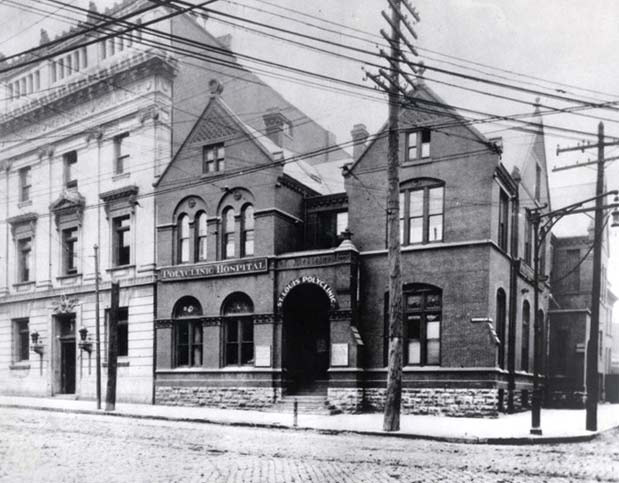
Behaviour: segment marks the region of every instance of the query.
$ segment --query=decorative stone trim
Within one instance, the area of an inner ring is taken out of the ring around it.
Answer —
[[[267,313],[269,314],[255,314],[253,315],[254,323],[255,325],[270,324],[274,324],[275,322],[275,315],[271,313]]]
[[[305,200],[306,206],[308,209],[320,207],[333,206],[337,206],[346,207],[348,203],[348,197],[346,193],[338,193],[336,194],[324,195],[312,197]]]
[[[351,321],[352,319],[352,310],[331,310],[329,313],[329,318],[331,322],[338,322]]]
[[[226,409],[258,409],[271,407],[282,398],[282,389],[270,387],[195,387],[157,386],[155,392],[155,404],[182,406],[205,406]]]

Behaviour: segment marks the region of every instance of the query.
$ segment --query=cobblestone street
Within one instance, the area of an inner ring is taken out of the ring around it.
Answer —
[[[335,435],[212,425],[71,414],[31,410],[2,408],[0,412],[0,480],[8,482],[105,482],[128,481],[280,482],[301,481],[327,482],[450,481],[492,481],[503,482],[536,481],[619,481],[619,431],[608,433],[589,443],[565,445],[527,446],[502,446],[468,445],[352,435]]]

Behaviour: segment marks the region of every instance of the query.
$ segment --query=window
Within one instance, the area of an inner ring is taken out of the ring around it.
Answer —
[[[29,319],[18,319],[13,321],[14,332],[15,336],[15,353],[14,360],[17,362],[29,360],[29,340],[30,336],[29,331]]]
[[[124,142],[128,136],[128,133],[124,133],[119,135],[114,138],[114,152],[115,164],[114,169],[116,174],[120,174],[124,173],[127,168],[127,163],[129,155],[126,151],[126,144]]]
[[[530,328],[530,306],[527,300],[523,302],[522,327],[522,334],[521,357],[521,369],[527,373],[529,369],[529,350]]]
[[[497,336],[499,340],[498,353],[498,364],[500,368],[505,368],[505,351],[506,319],[506,295],[504,289],[500,289],[497,291],[496,302],[496,318],[495,325]]]
[[[225,365],[243,365],[252,364],[254,359],[254,344],[253,321],[253,304],[251,300],[247,295],[241,293],[231,294],[224,303],[223,314],[225,318]]]
[[[570,249],[566,251],[566,262],[563,269],[564,285],[566,291],[573,292],[578,292],[580,289],[580,268],[581,254],[579,249]]]
[[[424,158],[428,158],[430,155],[430,151],[431,131],[428,129],[422,129],[420,130],[407,133],[406,138],[406,161],[412,161]]]
[[[100,43],[100,49],[101,59],[105,59],[107,57],[107,53],[106,42],[105,40]]]
[[[175,342],[175,366],[201,366],[203,361],[203,330],[201,320],[191,320],[186,318],[193,317],[198,317],[202,315],[202,309],[200,303],[193,297],[187,296],[179,300],[176,305],[174,310],[175,326],[174,334]]]
[[[254,254],[254,209],[252,205],[246,205],[242,212],[242,221],[241,236],[242,234],[241,244],[242,256],[250,256]]]
[[[538,202],[540,200],[541,190],[541,185],[542,171],[540,166],[536,164],[536,168],[535,189],[535,198]]]
[[[308,213],[306,227],[306,248],[311,249],[319,249],[337,247],[341,240],[340,236],[348,227],[348,211],[343,211],[327,210],[323,211]]]
[[[498,239],[498,245],[502,250],[507,251],[508,247],[508,238],[509,202],[507,194],[501,189],[499,199],[499,216]]]
[[[196,232],[196,260],[203,261],[207,260],[207,236],[208,232],[207,221],[207,215],[205,212],[201,212],[197,217],[197,221],[196,223],[197,227]]]
[[[406,362],[410,365],[440,365],[440,329],[442,314],[442,295],[440,289],[424,285],[413,285],[408,288],[405,287],[403,300],[404,304],[404,318],[407,355]]]
[[[66,68],[66,76],[69,77],[73,72],[72,62],[72,58],[71,55],[67,55],[66,58],[65,64]]]
[[[131,222],[130,215],[125,215],[113,219],[113,262],[115,266],[129,265],[131,260],[131,244],[130,240],[131,230]]]
[[[36,91],[39,91],[40,89],[40,72],[38,69],[34,74],[34,87]]]
[[[435,186],[416,189],[405,190],[400,193],[400,226],[401,244],[408,245],[422,243],[434,242],[443,240],[443,222],[444,186]]]
[[[225,150],[223,144],[216,144],[216,145],[203,146],[203,173],[211,173],[225,170],[224,169],[224,164]]]
[[[64,154],[64,171],[65,187],[68,189],[77,189],[78,183],[76,177],[75,169],[77,162],[77,151],[71,151]]]
[[[234,210],[229,207],[224,211],[223,218],[223,258],[235,258],[235,219]]]
[[[531,223],[528,218],[529,214],[529,210],[526,210],[526,214],[524,236],[524,260],[530,267],[532,264],[532,240],[533,232]]]
[[[57,71],[59,79],[63,79],[64,77],[65,69],[64,65],[64,61],[63,59],[59,59],[57,62]]]
[[[128,356],[128,307],[119,307],[117,314],[117,355],[120,357],[124,357]],[[109,343],[108,333],[110,309],[105,309],[105,340],[106,348]],[[105,353],[107,353],[107,349],[105,349]]]
[[[190,240],[190,232],[189,215],[184,214],[179,217],[178,224],[178,263],[186,263],[190,261],[189,252],[190,248],[189,244]]]
[[[338,212],[336,215],[336,232],[337,236],[339,236],[344,232],[345,232],[348,227],[348,213],[349,212],[346,211],[342,212]]]
[[[82,68],[84,68],[85,69],[88,65],[87,51],[87,47],[83,47],[81,50],[82,54],[81,53],[82,64]]]
[[[19,170],[20,194],[20,202],[24,202],[30,200],[31,182],[31,167],[24,167]]]
[[[25,238],[18,240],[17,244],[18,254],[18,282],[27,282],[31,280],[31,272],[30,274],[31,265],[32,238]]]
[[[63,272],[65,275],[69,275],[77,273],[77,255],[78,229],[74,227],[62,230],[62,258]]]

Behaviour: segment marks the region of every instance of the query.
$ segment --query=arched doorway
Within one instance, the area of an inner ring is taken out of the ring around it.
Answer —
[[[304,283],[293,288],[287,295],[283,304],[283,366],[287,372],[287,390],[288,394],[326,393],[327,387],[327,373],[329,366],[330,329],[329,318],[330,300],[324,290],[316,284]]]

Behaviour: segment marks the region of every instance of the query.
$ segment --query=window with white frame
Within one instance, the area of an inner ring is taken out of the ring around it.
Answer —
[[[403,184],[400,193],[400,236],[402,245],[408,245],[443,241],[444,205],[444,185],[435,183],[425,183],[421,185],[414,183],[409,189],[407,184]]]
[[[16,362],[29,361],[29,347],[30,341],[29,322],[28,318],[13,319],[14,347],[14,355],[13,360]]]
[[[431,131],[432,130],[424,128],[406,133],[406,142],[405,161],[415,161],[430,157]]]

